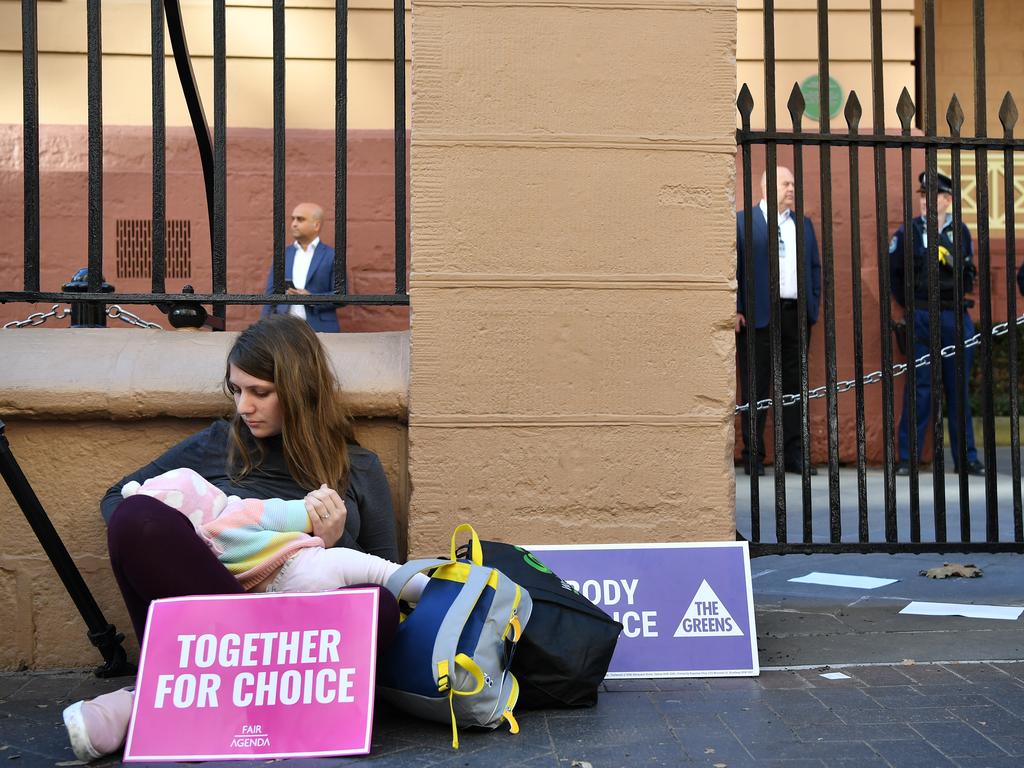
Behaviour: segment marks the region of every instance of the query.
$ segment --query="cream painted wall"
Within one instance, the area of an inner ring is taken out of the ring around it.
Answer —
[[[303,0],[286,4],[286,121],[288,128],[334,129],[335,22],[333,2]],[[112,125],[151,125],[150,3],[139,0],[105,0],[102,5],[103,87],[104,123]],[[38,22],[40,123],[83,124],[87,121],[86,40],[86,0],[57,0],[38,3]],[[393,17],[391,4],[377,0],[357,0],[349,4],[348,33],[349,129],[392,128],[394,120],[393,97]],[[227,2],[227,112],[229,125],[236,127],[273,127],[271,10],[267,1]],[[22,123],[21,3],[16,0],[0,0],[0,80],[9,85],[0,92],[0,123]],[[181,3],[190,53],[208,120],[212,120],[212,22],[209,3],[186,0]],[[165,34],[168,125],[191,125],[174,69],[170,43]],[[407,53],[410,20],[407,10]],[[407,82],[412,70],[407,58]]]
[[[792,125],[787,106],[793,86],[818,72],[817,0],[776,0],[775,5],[776,103],[776,121],[781,130],[790,130]],[[842,86],[844,106],[851,90],[856,91],[865,116],[860,126],[870,125],[873,106],[871,82],[871,65],[869,0],[831,0],[828,4],[830,74]],[[900,124],[895,109],[902,87],[914,94],[914,0],[882,0],[885,122],[887,128],[898,128]],[[747,83],[755,102],[751,124],[756,130],[764,126],[763,0],[738,0],[737,49],[737,94],[742,83]],[[833,130],[846,130],[846,123],[841,113],[831,121]],[[804,130],[816,129],[818,123],[805,118]]]
[[[974,113],[973,4],[968,0],[944,0],[936,5],[936,68],[938,121],[939,133],[949,134],[944,116],[952,96],[956,94],[966,116],[961,135],[973,135],[975,131]],[[1024,47],[1021,43],[1021,31],[1024,27],[1024,4],[1016,0],[987,0],[985,7],[987,122],[988,136],[1003,137],[1003,128],[999,119],[999,110],[1006,93],[1011,92],[1019,111],[1024,110]],[[993,185],[993,193],[1002,195],[1001,182]],[[917,0],[919,23],[922,23],[921,1]],[[1022,132],[1020,121],[1014,129],[1018,138]]]
[[[734,156],[735,4],[724,0],[682,0],[668,5],[634,2],[423,0],[415,4],[413,50],[415,66],[412,159],[412,369],[410,399],[411,553],[433,553],[459,522],[473,522],[482,536],[518,542],[611,542],[733,539],[733,467]]]

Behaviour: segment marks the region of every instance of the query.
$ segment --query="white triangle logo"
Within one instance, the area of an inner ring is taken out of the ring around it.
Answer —
[[[708,637],[743,636],[743,633],[731,615],[706,580],[703,580],[674,634],[673,637]]]

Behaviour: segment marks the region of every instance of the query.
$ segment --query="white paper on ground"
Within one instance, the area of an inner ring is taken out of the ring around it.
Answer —
[[[820,674],[821,677],[831,680],[850,679],[850,676],[840,672],[831,672],[827,673]]]
[[[829,586],[846,587],[865,589],[873,589],[897,582],[899,579],[892,579],[829,573],[813,572],[805,576],[789,579],[790,582],[814,584]]]
[[[1009,620],[1017,620],[1024,611],[1024,607],[938,603],[914,601],[903,608],[899,613],[904,614],[940,616],[960,616],[970,618],[979,618]]]

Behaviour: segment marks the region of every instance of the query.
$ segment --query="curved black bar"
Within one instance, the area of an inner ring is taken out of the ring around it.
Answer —
[[[164,0],[166,22],[178,76],[189,113],[196,139],[203,171],[212,241],[212,231],[214,219],[213,189],[213,174],[214,168],[212,142],[203,107],[192,67],[179,4],[178,0]]]
[[[105,618],[77,567],[13,454],[5,434],[5,424],[0,420],[0,474],[20,508],[88,628],[89,639],[99,650],[105,662],[96,669],[97,676],[106,677],[133,674],[136,668],[129,662],[121,643],[123,637]]]

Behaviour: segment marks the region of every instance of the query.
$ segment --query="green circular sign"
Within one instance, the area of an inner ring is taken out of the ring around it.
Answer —
[[[813,74],[800,83],[800,89],[806,103],[805,110],[806,117],[811,120],[816,120],[820,119],[819,102],[819,75]],[[843,91],[837,80],[829,76],[828,105],[830,118],[835,118],[840,114],[843,104]]]

